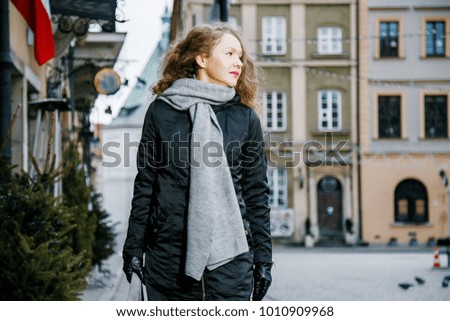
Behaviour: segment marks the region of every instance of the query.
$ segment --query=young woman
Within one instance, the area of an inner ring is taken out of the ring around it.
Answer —
[[[152,89],[158,95],[151,104],[145,117],[138,155],[138,173],[136,177],[127,237],[123,248],[124,270],[129,282],[133,273],[137,274],[146,285],[149,300],[251,300],[262,300],[271,283],[272,249],[268,200],[268,190],[262,131],[258,117],[254,109],[257,86],[256,70],[244,47],[238,32],[225,23],[212,26],[197,26],[169,50],[164,60],[162,77]]]

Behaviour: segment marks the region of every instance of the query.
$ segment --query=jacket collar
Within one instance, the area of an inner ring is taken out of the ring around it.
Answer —
[[[216,113],[223,110],[235,105],[240,101],[240,97],[239,95],[235,95],[231,100],[223,104],[219,105],[213,105],[211,106],[214,111]]]

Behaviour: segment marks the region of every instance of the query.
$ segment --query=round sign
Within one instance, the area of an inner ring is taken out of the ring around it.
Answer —
[[[121,83],[120,76],[111,68],[101,68],[94,76],[93,83],[95,89],[97,93],[107,95],[112,95],[116,93],[120,89]]]

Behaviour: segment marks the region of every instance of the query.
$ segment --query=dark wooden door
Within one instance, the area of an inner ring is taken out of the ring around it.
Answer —
[[[322,179],[318,184],[317,188],[319,225],[320,237],[323,242],[334,242],[339,243],[344,241],[343,223],[342,204],[342,190],[340,182],[335,177],[327,176]]]

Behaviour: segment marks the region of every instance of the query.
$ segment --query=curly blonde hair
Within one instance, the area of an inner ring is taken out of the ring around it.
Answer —
[[[242,49],[242,67],[241,74],[235,87],[236,92],[240,97],[241,101],[246,105],[256,109],[260,106],[257,98],[258,82],[259,79],[258,70],[252,60],[248,55],[245,49],[239,31],[226,23],[221,22],[210,25],[202,25],[194,27],[186,36],[176,41],[171,45],[166,54],[162,66],[162,77],[152,88],[154,93],[160,94],[170,87],[175,80],[182,78],[192,78],[196,76],[198,72],[198,65],[195,59],[196,56],[203,54],[209,57],[217,44],[225,33],[231,34],[237,38],[241,45]]]

